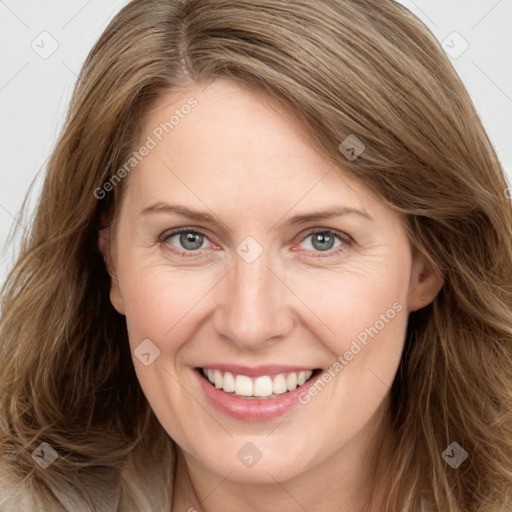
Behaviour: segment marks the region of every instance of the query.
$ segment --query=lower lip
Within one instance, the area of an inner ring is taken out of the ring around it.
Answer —
[[[285,414],[297,405],[301,405],[298,399],[299,395],[307,392],[321,374],[321,372],[308,380],[304,385],[273,398],[251,399],[239,398],[218,389],[202,376],[202,370],[195,369],[194,371],[204,392],[213,405],[220,411],[236,419],[252,422],[264,421],[279,417]]]

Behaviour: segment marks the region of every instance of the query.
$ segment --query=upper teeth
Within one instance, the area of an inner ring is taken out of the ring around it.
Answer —
[[[261,376],[254,379],[244,375],[234,375],[229,372],[225,372],[215,369],[203,369],[204,374],[213,385],[218,389],[222,389],[226,392],[234,392],[236,395],[243,396],[267,397],[273,394],[280,394],[291,391],[304,384],[311,376],[312,370],[279,374],[273,377],[267,376]]]

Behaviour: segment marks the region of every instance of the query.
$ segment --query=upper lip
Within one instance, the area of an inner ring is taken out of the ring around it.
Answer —
[[[279,365],[263,365],[255,367],[240,365],[223,364],[219,363],[220,364],[208,364],[204,366],[200,366],[200,368],[205,369],[219,370],[225,372],[229,372],[236,375],[244,375],[250,377],[268,376],[294,372],[307,371],[311,371],[315,370],[315,367],[309,366]]]

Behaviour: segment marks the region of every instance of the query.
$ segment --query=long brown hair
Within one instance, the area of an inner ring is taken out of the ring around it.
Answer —
[[[117,174],[133,152],[145,112],[157,98],[173,89],[226,76],[283,101],[311,130],[311,144],[366,185],[394,209],[406,214],[410,241],[446,280],[441,292],[429,306],[410,314],[404,353],[391,393],[394,428],[400,441],[389,467],[389,494],[382,511],[419,510],[424,496],[441,512],[497,512],[512,506],[512,213],[503,170],[464,86],[431,32],[407,10],[391,0],[181,0],[134,0],[115,17],[88,56],[79,77],[60,139],[49,161],[41,197],[29,232],[25,234],[19,256],[2,291],[0,390],[0,450],[3,459],[0,476],[8,510],[60,510],[55,495],[81,495],[93,510],[102,510],[90,490],[100,469],[120,488],[118,511],[170,510],[176,447],[157,421],[143,395],[133,369],[124,318],[109,304],[109,276],[98,248],[98,230],[116,215],[128,175],[99,200],[97,191]],[[356,135],[367,147],[356,160],[347,159],[337,148],[348,135]],[[468,453],[468,459],[456,470],[449,466],[441,454],[454,441]],[[46,469],[35,463],[33,451],[44,441],[59,455]]]

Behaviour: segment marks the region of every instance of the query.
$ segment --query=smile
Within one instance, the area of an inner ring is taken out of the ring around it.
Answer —
[[[285,393],[292,391],[306,383],[314,374],[316,370],[308,370],[304,371],[280,373],[276,375],[263,375],[256,377],[252,377],[212,368],[201,368],[202,372],[205,378],[216,388],[234,396],[241,398],[252,399],[265,399],[274,398]]]

